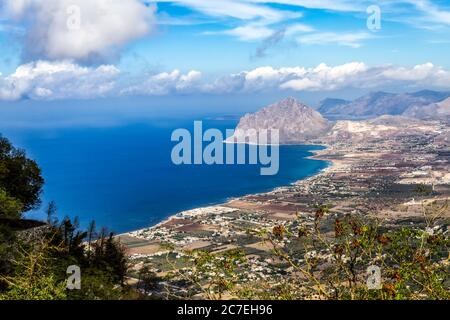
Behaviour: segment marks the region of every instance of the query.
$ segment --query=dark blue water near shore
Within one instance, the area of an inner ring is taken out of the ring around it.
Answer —
[[[98,226],[105,226],[116,232],[123,232],[145,227],[154,224],[179,211],[222,202],[229,198],[247,194],[268,191],[278,186],[283,186],[316,173],[327,166],[325,162],[305,158],[312,154],[308,150],[320,149],[320,146],[281,146],[280,151],[280,170],[276,176],[260,176],[260,166],[250,165],[205,165],[175,166],[171,160],[171,149],[176,144],[170,141],[172,130],[180,127],[192,129],[194,120],[155,120],[142,123],[137,122],[98,128],[72,126],[65,128],[26,127],[1,129],[2,134],[10,139],[17,146],[26,149],[27,153],[39,163],[46,181],[43,203],[53,200],[58,204],[60,218],[65,215],[80,217],[81,226],[85,226],[92,220],[96,220]],[[204,126],[218,128],[222,130],[235,128],[236,120],[207,120]],[[34,218],[44,218],[42,211],[28,214]]]

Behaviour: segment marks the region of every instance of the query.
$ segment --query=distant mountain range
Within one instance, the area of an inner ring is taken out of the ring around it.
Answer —
[[[409,115],[420,114],[422,118],[426,112],[426,107],[421,113],[421,107],[440,102],[450,97],[450,92],[440,92],[428,90],[423,90],[418,92],[397,94],[384,92],[373,92],[352,101],[348,101],[340,99],[326,99],[322,101],[317,109],[323,116],[329,119],[365,119],[372,118],[384,115]],[[431,106],[428,110],[433,110]]]
[[[408,117],[426,120],[431,119],[437,119],[450,116],[450,98],[449,98],[437,103],[433,103],[428,105],[422,106],[412,106],[407,109],[403,114],[403,115]]]
[[[388,136],[429,132],[432,126],[421,120],[436,120],[450,116],[450,93],[445,93],[430,91],[421,91],[416,93],[406,94],[396,94],[380,92],[367,95],[351,102],[337,99],[325,99],[318,111],[293,98],[288,98],[262,109],[256,113],[248,114],[241,118],[236,129],[247,130],[253,129],[257,132],[264,129],[278,129],[280,134],[280,143],[284,144],[297,143],[307,143],[316,141],[337,142],[364,141],[370,139],[381,139]],[[328,115],[339,115],[342,120],[332,121],[325,118],[319,111],[323,112]],[[359,117],[367,118],[353,121]]]

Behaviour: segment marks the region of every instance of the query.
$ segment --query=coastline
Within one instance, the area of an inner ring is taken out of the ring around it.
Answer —
[[[317,205],[326,205],[330,208],[326,214],[327,228],[333,231],[335,218],[356,215],[375,218],[394,228],[413,224],[423,218],[423,204],[437,202],[443,204],[450,199],[450,156],[447,140],[437,139],[433,134],[425,137],[419,134],[413,134],[401,139],[395,137],[386,137],[382,142],[377,138],[361,140],[350,143],[345,140],[332,143],[317,141],[316,145],[325,147],[319,150],[310,150],[309,158],[325,161],[328,165],[315,174],[287,185],[277,187],[268,192],[251,194],[230,199],[228,201],[207,207],[202,207],[178,213],[153,226],[119,235],[120,240],[125,246],[134,271],[138,272],[145,265],[150,267],[153,272],[162,277],[173,271],[173,262],[194,250],[218,254],[231,250],[240,250],[246,257],[252,266],[245,272],[248,277],[256,276],[265,279],[268,268],[277,267],[277,262],[272,260],[272,248],[263,240],[252,235],[248,230],[258,230],[270,232],[278,225],[288,229],[300,220],[307,225],[314,224]],[[433,188],[433,193],[418,194],[416,190],[418,185],[426,185]],[[450,211],[445,211],[444,218],[450,218]],[[171,263],[166,262],[169,256],[173,259]],[[423,143],[417,144],[418,137]]]
[[[214,208],[223,208],[232,206],[233,202],[243,200],[248,197],[264,195],[271,195],[277,192],[279,192],[287,188],[307,182],[309,179],[319,177],[319,176],[328,172],[333,169],[333,167],[337,166],[337,161],[332,160],[322,159],[320,152],[327,151],[330,146],[323,143],[304,143],[300,144],[281,144],[279,145],[292,146],[300,145],[307,146],[314,146],[323,147],[323,149],[317,150],[308,150],[311,155],[304,158],[325,162],[327,165],[315,173],[298,180],[296,180],[288,184],[275,187],[268,191],[251,193],[240,196],[232,197],[228,197],[226,201],[214,204],[196,207],[192,209],[184,210],[171,215],[165,218],[156,224],[146,227],[122,233],[116,235],[116,237],[133,236],[137,234],[141,231],[153,230],[159,228],[176,220],[188,216],[193,216],[192,212],[200,212],[200,216],[203,211],[210,211]],[[231,143],[225,141],[223,143]]]

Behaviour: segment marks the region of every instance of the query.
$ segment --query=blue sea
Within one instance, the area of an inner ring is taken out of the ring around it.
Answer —
[[[180,211],[223,202],[231,198],[253,193],[269,191],[278,186],[283,186],[315,174],[327,166],[326,162],[306,158],[311,155],[310,151],[323,148],[319,146],[280,146],[280,168],[278,174],[273,176],[260,176],[260,165],[174,165],[171,160],[171,150],[176,143],[171,141],[171,135],[174,129],[185,128],[192,131],[194,120],[203,120],[204,127],[217,128],[221,130],[234,129],[238,119],[224,120],[215,120],[204,115],[200,117],[135,118],[97,126],[91,122],[87,126],[80,123],[64,125],[36,125],[10,124],[0,128],[0,133],[11,140],[17,147],[24,148],[29,156],[37,161],[42,170],[45,181],[45,189],[42,196],[43,204],[40,210],[28,213],[28,217],[44,219],[43,209],[49,201],[56,201],[60,218],[65,216],[78,217],[83,228],[91,221],[95,219],[97,226],[104,226],[117,233],[125,232],[153,225]]]

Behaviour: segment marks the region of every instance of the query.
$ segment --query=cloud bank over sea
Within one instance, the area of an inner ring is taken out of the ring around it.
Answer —
[[[421,64],[410,67],[391,65],[369,66],[362,62],[353,62],[335,66],[328,66],[324,62],[315,67],[291,67],[275,68],[268,66],[216,77],[194,70],[183,72],[177,69],[165,72],[148,72],[144,74],[132,75],[119,69],[115,65],[107,64],[96,66],[84,66],[69,60],[51,62],[41,60],[21,65],[10,75],[0,75],[0,100],[12,101],[27,98],[38,100],[77,99],[89,99],[105,97],[131,96],[135,95],[146,96],[182,95],[193,94],[208,94],[219,95],[224,94],[255,93],[267,91],[276,91],[315,92],[322,91],[331,92],[348,88],[366,89],[375,90],[382,86],[403,87],[411,90],[422,87],[450,90],[450,71],[430,63]]]

